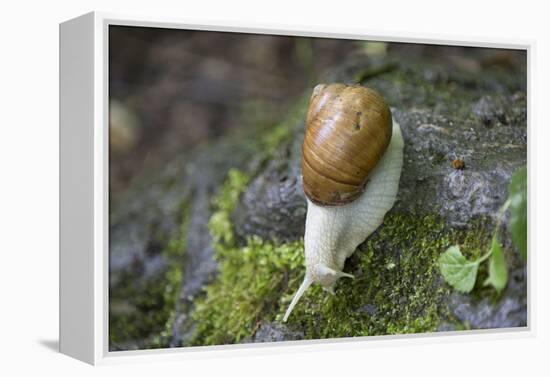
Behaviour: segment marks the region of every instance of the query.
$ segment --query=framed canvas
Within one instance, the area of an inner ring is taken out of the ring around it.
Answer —
[[[298,349],[377,346],[386,342],[455,341],[457,335],[480,338],[525,335],[532,331],[530,313],[530,259],[528,255],[528,166],[530,42],[435,40],[418,35],[365,35],[345,30],[292,30],[281,27],[242,25],[192,25],[177,21],[91,13],[60,24],[60,351],[92,364],[155,358],[219,356],[223,354],[289,352]]]

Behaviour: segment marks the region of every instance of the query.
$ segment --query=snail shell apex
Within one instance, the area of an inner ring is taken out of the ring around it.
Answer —
[[[375,91],[359,85],[320,84],[315,87],[312,94],[307,115],[307,124],[303,148],[302,168],[305,194],[314,203],[326,206],[338,206],[352,202],[364,191],[369,175],[382,157],[390,142],[392,134],[392,118],[390,109],[382,97]]]

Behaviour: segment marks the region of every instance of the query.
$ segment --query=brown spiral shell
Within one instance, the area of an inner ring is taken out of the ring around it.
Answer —
[[[303,145],[302,166],[305,195],[315,203],[328,206],[343,205],[356,199],[363,192],[370,173],[384,154],[392,136],[392,118],[390,109],[382,97],[375,91],[359,85],[333,84],[319,84],[314,88],[308,109],[306,131]]]

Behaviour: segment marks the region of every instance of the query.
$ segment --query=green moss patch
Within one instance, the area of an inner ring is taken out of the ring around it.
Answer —
[[[290,108],[287,115],[283,121],[262,135],[260,139],[260,144],[262,149],[262,153],[267,157],[272,156],[279,146],[293,135],[295,130],[298,126],[302,127],[304,119],[304,114],[306,113],[310,95],[309,90],[305,94],[298,98],[294,106]]]
[[[328,295],[318,286],[313,287],[298,305],[289,319],[289,326],[304,329],[305,336],[310,339],[427,332],[436,330],[441,318],[448,316],[441,302],[441,298],[449,291],[442,283],[437,268],[437,258],[440,253],[450,242],[451,237],[440,222],[430,215],[422,218],[392,214],[386,217],[384,224],[347,262],[344,270],[355,275],[355,280],[342,279],[338,281],[335,296]],[[285,304],[291,300],[292,293],[282,299]],[[296,283],[290,290],[298,289]]]
[[[263,241],[256,237],[249,238],[244,248],[236,246],[230,216],[238,201],[239,196],[247,186],[249,179],[247,175],[237,170],[230,170],[227,181],[222,187],[214,202],[217,211],[212,215],[209,225],[214,242],[216,257],[220,265],[220,272],[217,280],[206,288],[206,296],[196,301],[196,309],[193,316],[197,324],[197,330],[193,341],[193,345],[209,345],[234,343],[252,335],[256,331],[260,320],[274,316],[277,310],[278,301],[287,288],[289,277],[284,271],[299,271],[303,263],[303,243],[299,242],[277,245]]]
[[[276,245],[264,242],[257,238],[251,238],[245,247],[239,248],[225,245],[216,247],[220,261],[220,275],[217,281],[206,288],[206,296],[197,302],[196,309],[193,315],[198,324],[193,345],[209,345],[235,343],[253,335],[257,329],[262,319],[274,320],[278,309],[278,301],[287,289],[289,278],[288,271],[299,271],[303,263],[302,251],[304,243],[298,242],[282,245]]]

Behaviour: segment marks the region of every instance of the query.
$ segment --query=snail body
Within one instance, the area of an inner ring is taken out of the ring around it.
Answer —
[[[392,121],[390,109],[378,94],[366,88],[340,84],[319,85],[314,89],[308,113],[306,136],[304,142],[303,163],[304,190],[307,200],[307,213],[304,240],[306,275],[286,312],[283,321],[286,321],[299,299],[311,284],[318,283],[327,291],[333,293],[335,282],[342,277],[354,277],[342,271],[346,260],[364,240],[380,226],[386,213],[392,208],[397,196],[403,161],[404,142],[399,124]],[[324,117],[315,116],[315,107],[323,109]],[[356,131],[358,111],[364,119]],[[329,145],[331,138],[336,139],[335,146]],[[337,175],[339,165],[344,171],[341,175]],[[309,157],[324,155],[324,160]],[[320,142],[311,142],[321,134]],[[363,98],[358,100],[357,96],[368,96],[367,101]],[[311,148],[320,148],[320,152],[310,151]],[[341,95],[351,93],[350,98]],[[329,168],[324,169],[323,161]],[[361,129],[366,132],[360,134]]]

